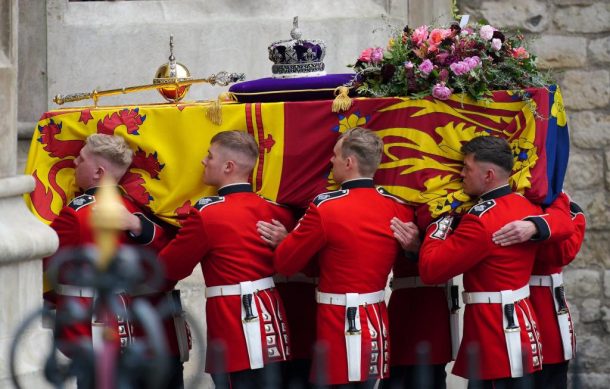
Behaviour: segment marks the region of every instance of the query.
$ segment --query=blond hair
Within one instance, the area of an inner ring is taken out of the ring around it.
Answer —
[[[212,137],[210,144],[216,144],[232,152],[238,153],[245,158],[245,161],[241,161],[244,166],[241,167],[251,170],[254,166],[259,156],[258,146],[253,136],[246,132],[235,130],[230,130],[218,133]]]
[[[114,135],[100,134],[93,134],[86,138],[86,142],[88,149],[92,154],[105,160],[118,169],[116,170],[125,172],[131,164],[133,159],[133,152],[123,137]]]
[[[366,177],[373,177],[381,161],[383,149],[383,142],[376,134],[369,130],[360,127],[356,127],[343,133],[339,139],[343,141],[341,148],[342,157],[354,156],[358,163],[359,173]]]

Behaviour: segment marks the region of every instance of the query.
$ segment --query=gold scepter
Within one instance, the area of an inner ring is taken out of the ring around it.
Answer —
[[[159,67],[152,84],[148,84],[105,90],[100,91],[96,90],[65,95],[58,94],[52,99],[56,104],[61,105],[67,102],[74,102],[83,100],[92,99],[96,107],[99,97],[137,92],[148,90],[157,89],[168,102],[174,103],[181,100],[186,94],[191,84],[206,83],[212,85],[225,86],[245,79],[244,73],[229,73],[225,71],[221,71],[206,78],[192,79],[189,71],[186,66],[176,61],[173,52],[173,35],[170,35],[170,55],[167,62]]]
[[[180,88],[187,87],[193,84],[200,83],[208,83],[212,85],[226,86],[235,82],[245,80],[244,73],[230,73],[223,71],[214,74],[207,78],[193,79],[183,81],[178,78],[174,79],[164,79],[155,83],[100,91],[94,90],[90,92],[78,93],[65,95],[58,94],[52,99],[56,104],[61,105],[67,102],[73,102],[90,99],[94,101],[96,107],[99,97],[137,92],[146,90],[161,89],[172,87],[179,91]],[[171,102],[176,102],[181,99],[172,99]]]

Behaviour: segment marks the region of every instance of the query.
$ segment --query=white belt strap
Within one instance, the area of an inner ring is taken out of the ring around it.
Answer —
[[[359,293],[348,293],[344,295],[346,300],[345,307],[345,326],[344,330],[345,336],[347,355],[348,379],[350,382],[361,381],[361,345],[362,340],[359,309],[360,303]],[[354,327],[350,333],[349,328],[348,312],[349,308],[355,310]]]
[[[502,297],[501,292],[463,292],[462,294],[463,300],[465,304],[475,304],[502,303]],[[523,299],[529,297],[529,285],[525,285],[525,286],[517,290],[511,291],[514,301],[518,301]]]
[[[514,291],[510,290],[500,291],[501,297],[503,325],[509,360],[511,373],[511,377],[523,377],[523,365],[521,343],[521,336],[518,317],[514,303],[519,300],[520,300]],[[518,327],[512,330],[507,329],[509,323],[505,306],[512,304],[513,308],[511,313],[513,323]]]
[[[530,277],[529,286],[544,286],[548,287],[555,286],[555,287],[563,285],[563,278],[561,273],[557,273],[549,275],[533,275]],[[553,279],[555,279],[558,284],[554,285]]]
[[[309,277],[302,273],[298,272],[291,276],[286,276],[279,274],[273,275],[273,279],[275,283],[301,283],[314,284],[314,285],[318,283],[318,277]]]
[[[258,290],[254,286],[254,282],[248,281],[240,282],[239,286],[241,290],[241,310],[242,326],[245,337],[249,360],[251,369],[258,369],[264,366],[263,362],[262,341],[258,307],[255,300],[255,294]],[[251,312],[253,317],[246,320],[247,312],[244,303],[244,299],[247,295],[251,296]]]
[[[206,298],[211,298],[221,296],[225,296],[242,295],[241,282],[240,284],[226,285],[214,286],[206,287],[205,294]],[[268,277],[253,281],[248,281],[252,286],[252,290],[257,291],[273,288],[275,285],[272,277]]]
[[[549,287],[552,296],[560,332],[564,354],[564,360],[568,360],[572,359],[574,350],[573,343],[573,339],[570,322],[570,314],[566,311],[560,311],[560,304],[555,293],[556,288],[564,285],[562,273],[555,273],[550,275],[531,275],[529,284],[532,286]]]
[[[340,294],[328,293],[316,291],[316,299],[317,303],[322,304],[338,305],[342,306],[346,306],[347,302],[346,294]],[[373,304],[385,301],[385,291],[381,289],[381,291],[363,294],[354,294],[358,296],[358,305],[364,305]]]
[[[376,292],[362,294],[354,293],[338,294],[316,291],[316,301],[320,304],[327,304],[332,305],[345,306],[345,322],[344,329],[347,353],[348,379],[351,382],[361,381],[362,341],[359,308],[359,306],[378,303],[385,301],[385,290],[381,290]],[[350,320],[348,316],[350,309],[355,310],[353,328],[350,329]]]
[[[64,284],[58,284],[55,290],[57,294],[65,296],[93,298],[95,295],[95,289],[91,287],[82,287]]]
[[[555,293],[556,288],[563,286],[563,280],[561,272],[550,275],[552,285],[550,285],[557,318],[561,337],[565,360],[569,360],[573,358],[574,349],[573,344],[573,337],[571,329],[569,310],[560,311],[560,304]],[[564,301],[564,303],[567,309],[567,302]]]
[[[463,299],[465,304],[501,304],[502,322],[510,365],[511,375],[513,378],[523,376],[523,366],[521,344],[521,337],[518,316],[516,312],[517,308],[515,302],[529,297],[529,284],[515,290],[505,290],[498,292],[463,292]],[[509,328],[509,321],[507,317],[508,312],[506,308],[507,305],[512,305],[512,322],[517,326],[514,328]]]
[[[445,287],[447,284],[435,284],[429,285],[422,282],[420,277],[416,276],[412,276],[410,277],[403,277],[393,278],[391,282],[391,288],[394,292],[394,290],[410,288],[425,287]]]

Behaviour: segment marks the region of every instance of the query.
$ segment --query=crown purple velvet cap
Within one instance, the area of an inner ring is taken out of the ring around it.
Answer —
[[[326,51],[326,44],[320,40],[307,40],[301,39],[302,34],[298,26],[298,17],[294,17],[291,33],[292,39],[275,42],[268,46],[269,58],[274,63],[272,67],[273,77],[259,79],[235,84],[230,87],[229,92],[233,93],[239,102],[264,102],[316,100],[333,99],[336,87],[350,84],[355,77],[354,73],[326,75],[323,61]]]
[[[243,103],[262,102],[295,101],[320,100],[332,99],[335,97],[334,92],[337,87],[351,83],[355,76],[354,72],[344,74],[333,74],[316,77],[288,78],[265,78],[233,84],[228,91],[235,95],[238,101]]]
[[[324,70],[325,68],[323,61],[326,51],[326,45],[324,41],[318,40],[308,40],[302,39],[302,33],[298,26],[298,17],[294,17],[293,22],[293,28],[291,32],[292,39],[279,41],[273,43],[268,47],[269,59],[274,63],[272,66],[272,73],[274,78],[289,78],[300,77],[321,76],[326,74]]]

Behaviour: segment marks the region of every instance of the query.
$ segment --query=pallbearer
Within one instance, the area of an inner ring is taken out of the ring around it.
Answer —
[[[419,268],[422,281],[429,284],[444,282],[463,272],[464,288],[463,299],[466,306],[464,316],[464,332],[453,373],[469,379],[482,378],[484,388],[500,387],[507,388],[523,385],[531,373],[540,369],[542,365],[538,322],[529,299],[530,292],[529,280],[537,249],[537,243],[531,241],[507,247],[494,244],[492,234],[511,221],[524,219],[532,215],[540,215],[543,211],[522,196],[512,192],[508,182],[513,165],[513,155],[507,142],[503,139],[491,136],[481,136],[471,140],[461,148],[464,154],[463,187],[466,194],[479,198],[479,202],[461,219],[457,229],[446,217],[430,225],[420,251]],[[468,350],[476,351],[478,355],[478,365],[468,366]],[[543,239],[551,235],[547,227],[538,237]],[[563,234],[564,239],[572,232],[573,228]],[[478,372],[478,377],[469,376],[472,371]],[[563,235],[558,231],[552,231],[556,237]]]
[[[203,160],[205,184],[218,187],[218,196],[204,197],[195,204],[176,237],[159,255],[165,266],[167,279],[178,280],[188,277],[197,265],[201,264],[206,288],[207,351],[206,368],[217,384],[228,381],[232,388],[267,388],[270,384],[266,379],[279,377],[279,368],[275,371],[273,364],[287,359],[290,354],[287,327],[284,322],[284,309],[273,281],[273,250],[261,240],[256,229],[256,222],[277,220],[290,226],[293,222],[291,211],[254,194],[248,181],[258,157],[258,147],[251,135],[238,131],[220,132],[212,138],[207,155]],[[215,350],[225,350],[215,354]]]
[[[389,373],[389,355],[390,347],[388,321],[384,290],[393,264],[402,251],[390,228],[390,220],[396,216],[403,221],[413,221],[413,211],[401,201],[390,195],[382,188],[376,188],[373,183],[373,177],[381,160],[383,143],[373,132],[362,128],[354,128],[343,134],[335,145],[331,161],[335,181],[341,184],[342,189],[317,196],[293,231],[287,235],[277,224],[259,223],[259,232],[272,245],[285,238],[275,250],[274,263],[277,271],[289,276],[305,267],[316,254],[319,260],[320,276],[317,298],[317,342],[326,353],[314,356],[313,367],[321,365],[315,358],[324,358],[324,371],[312,370],[312,378],[316,383],[353,387],[372,388],[378,379],[387,377]]]
[[[543,340],[543,369],[535,374],[535,387],[540,389],[547,388],[567,388],[567,375],[569,361],[575,357],[576,345],[572,317],[565,296],[565,289],[563,275],[563,267],[569,264],[576,256],[583,242],[586,225],[586,220],[582,209],[565,194],[561,193],[545,211],[547,219],[569,218],[567,223],[574,225],[575,231],[567,240],[559,242],[546,242],[539,250],[530,279],[531,301],[539,321],[540,332]],[[523,242],[536,236],[538,229],[534,223],[528,221],[512,222],[494,234],[494,239],[498,244],[507,245]]]

